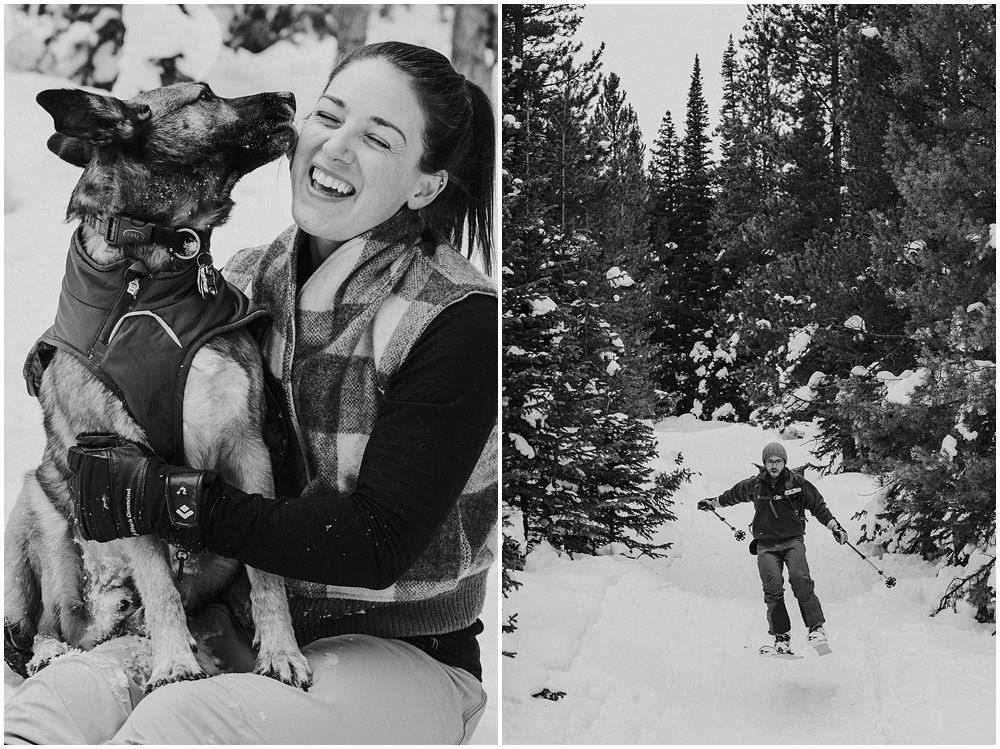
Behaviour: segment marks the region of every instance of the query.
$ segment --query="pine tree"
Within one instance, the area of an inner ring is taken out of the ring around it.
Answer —
[[[677,205],[671,230],[671,240],[657,250],[661,255],[664,276],[653,342],[662,348],[661,389],[676,394],[676,408],[682,412],[690,410],[704,394],[706,387],[697,371],[702,367],[693,351],[713,336],[711,314],[718,300],[713,288],[709,251],[709,228],[712,210],[711,173],[707,105],[703,96],[700,62],[696,55],[689,89],[685,134],[680,144],[680,172],[676,191]]]
[[[681,178],[679,186],[679,226],[678,239],[685,253],[692,253],[700,262],[707,251],[709,226],[712,205],[711,184],[711,163],[708,110],[704,96],[700,60],[696,54],[688,96],[685,134],[681,146]]]
[[[594,200],[586,206],[586,228],[601,247],[601,260],[609,294],[602,307],[617,349],[619,402],[611,406],[636,417],[647,418],[656,413],[651,375],[655,350],[649,343],[651,315],[654,295],[662,282],[657,264],[652,257],[648,239],[648,212],[649,190],[644,165],[645,148],[635,112],[627,102],[618,77],[611,72],[604,81],[590,127],[599,149],[596,159],[598,182]]]
[[[627,166],[642,149],[623,150],[619,155],[601,145],[612,118],[620,117],[627,131],[634,126],[634,113],[622,105],[613,86],[597,126],[590,117],[597,88],[599,53],[583,64],[575,64],[572,34],[579,20],[571,6],[503,6],[504,38],[504,392],[504,496],[510,517],[518,519],[527,548],[544,541],[570,551],[591,553],[612,542],[648,553],[659,553],[646,539],[650,519],[667,520],[665,486],[649,480],[647,464],[656,451],[650,427],[623,413],[619,333],[609,319],[619,312],[608,276],[607,253],[631,251],[624,238],[646,234],[641,190],[628,210],[639,219],[622,221],[615,234],[599,236],[598,206],[607,182],[625,185],[635,172]]]
[[[668,252],[668,245],[676,239],[676,218],[679,198],[678,191],[681,170],[680,153],[680,146],[671,114],[667,110],[659,128],[657,138],[652,146],[649,173],[650,194],[649,203],[649,217],[650,241],[662,264]]]
[[[987,575],[995,560],[995,496],[996,364],[995,199],[995,8],[987,6],[911,6],[897,33],[886,35],[884,45],[900,71],[889,83],[899,109],[888,125],[886,144],[888,169],[901,201],[896,211],[882,213],[873,224],[877,280],[908,316],[905,333],[920,347],[913,370],[921,385],[907,398],[889,397],[884,384],[862,373],[845,385],[844,414],[852,418],[865,459],[890,487],[884,516],[890,547],[962,565],[977,557],[975,568],[947,594],[953,599],[962,596],[977,606],[980,619],[993,618],[988,602],[995,596]]]

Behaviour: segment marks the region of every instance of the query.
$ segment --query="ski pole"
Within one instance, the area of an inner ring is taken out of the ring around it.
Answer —
[[[743,530],[737,530],[732,526],[721,516],[716,512],[714,508],[711,508],[711,512],[717,517],[734,532],[736,540],[740,541],[744,540],[746,535]]]
[[[844,542],[851,548],[863,559],[879,573],[885,580],[885,584],[887,588],[891,588],[895,586],[896,582],[896,578],[892,576],[886,577],[884,573],[870,561],[870,559],[861,552],[848,541]]]

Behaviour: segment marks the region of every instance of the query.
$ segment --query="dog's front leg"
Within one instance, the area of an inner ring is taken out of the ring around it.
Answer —
[[[251,585],[251,609],[255,627],[254,645],[257,652],[255,672],[298,688],[308,689],[312,682],[311,670],[295,639],[283,577],[246,566]],[[254,433],[243,433],[239,448],[229,452],[233,457],[231,470],[236,474],[243,485],[266,496],[273,496],[274,490],[267,450],[261,438]]]
[[[307,660],[299,649],[294,637],[294,632],[288,608],[284,578],[247,566],[247,571],[251,584],[251,605],[255,628],[254,646],[257,651],[255,673],[273,678],[300,689],[308,689],[312,682],[311,670]]]
[[[217,469],[226,481],[248,493],[259,493],[267,497],[275,496],[270,456],[261,435],[263,400],[262,364],[256,344],[246,334],[215,337],[195,355],[185,392],[184,420],[186,440],[185,451],[192,466]],[[311,685],[311,670],[295,639],[283,578],[247,567],[251,586],[251,611],[255,628],[254,644],[257,651],[255,672],[303,689]]]
[[[147,633],[151,641],[153,657],[150,679],[146,687],[147,693],[165,684],[181,681],[204,678],[208,676],[197,662],[194,651],[196,644],[188,628],[180,594],[173,582],[165,545],[154,536],[144,536],[120,541],[128,546],[127,551],[132,562],[135,582],[144,606]]]

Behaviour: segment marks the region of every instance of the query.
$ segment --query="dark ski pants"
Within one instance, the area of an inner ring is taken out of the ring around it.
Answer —
[[[820,602],[815,593],[806,558],[806,550],[802,536],[778,542],[757,541],[757,563],[763,587],[770,635],[789,633],[791,625],[784,601],[784,588],[783,567],[787,568],[789,583],[798,602],[802,618],[808,628],[825,622]]]

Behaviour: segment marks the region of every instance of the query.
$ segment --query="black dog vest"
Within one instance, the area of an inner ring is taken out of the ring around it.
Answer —
[[[184,465],[183,424],[183,394],[192,359],[201,346],[213,336],[269,318],[269,312],[252,304],[239,290],[221,280],[217,294],[203,299],[197,288],[198,267],[194,262],[179,272],[151,274],[143,263],[126,259],[109,266],[96,266],[83,250],[79,230],[73,235],[54,325],[43,334],[30,352],[23,371],[30,395],[37,396],[43,372],[57,349],[74,355],[120,399],[133,419],[142,427],[152,450],[170,464]]]

